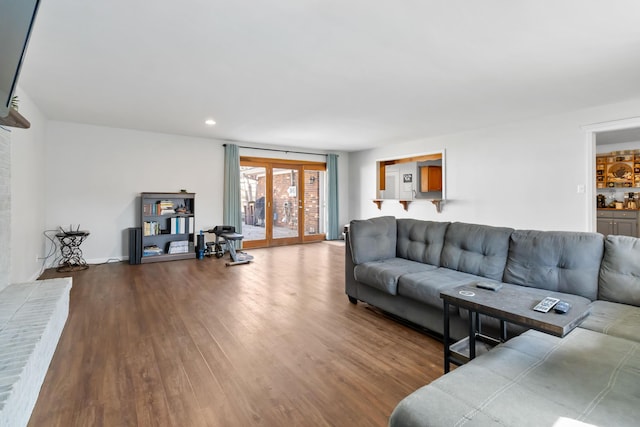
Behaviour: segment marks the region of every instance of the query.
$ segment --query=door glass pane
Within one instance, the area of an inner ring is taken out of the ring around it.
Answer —
[[[265,167],[241,166],[240,171],[242,222],[243,220],[242,233],[246,241],[266,239],[265,218],[266,172]]]
[[[298,170],[292,169],[273,168],[273,202],[272,206],[273,224],[273,239],[284,238],[298,237]]]
[[[326,210],[325,201],[325,172],[316,170],[306,170],[304,173],[304,186],[305,190],[304,201],[304,232],[305,236],[319,234],[324,234],[326,221],[325,214]]]

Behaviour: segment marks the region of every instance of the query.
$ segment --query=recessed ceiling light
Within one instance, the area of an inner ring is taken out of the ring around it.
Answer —
[[[212,119],[207,119],[205,122],[206,125],[211,126],[215,125],[217,123]]]

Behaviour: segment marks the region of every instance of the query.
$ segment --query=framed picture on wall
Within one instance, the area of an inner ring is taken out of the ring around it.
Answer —
[[[403,174],[403,183],[412,183],[412,174]]]

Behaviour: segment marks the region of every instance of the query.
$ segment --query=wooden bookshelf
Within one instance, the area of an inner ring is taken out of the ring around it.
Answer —
[[[146,263],[195,258],[195,193],[180,192],[176,193],[161,193],[143,192],[140,198],[140,212],[142,236],[141,241],[141,262]]]

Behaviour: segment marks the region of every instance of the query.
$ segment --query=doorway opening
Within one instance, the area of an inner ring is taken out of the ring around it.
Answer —
[[[588,155],[587,194],[592,196],[587,198],[587,230],[600,232],[604,234],[629,234],[615,229],[615,220],[605,221],[605,218],[621,216],[624,211],[613,214],[606,212],[606,209],[614,209],[621,206],[625,209],[629,206],[623,202],[633,192],[636,197],[640,196],[640,181],[635,179],[636,169],[640,172],[640,167],[636,168],[636,154],[640,161],[640,117],[585,126],[586,138]],[[622,176],[624,167],[628,162],[630,170],[630,176]]]
[[[311,242],[325,239],[326,227],[326,163],[244,157],[240,158],[241,205],[243,226],[242,230],[244,237],[243,246],[247,248],[264,247]]]

